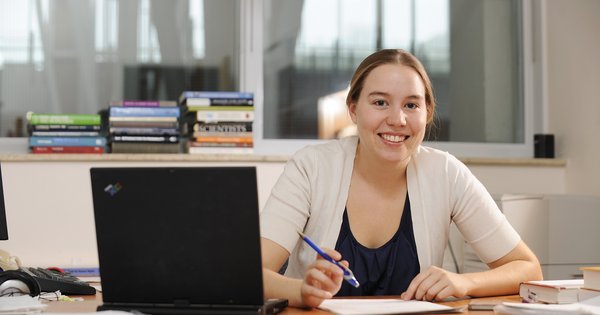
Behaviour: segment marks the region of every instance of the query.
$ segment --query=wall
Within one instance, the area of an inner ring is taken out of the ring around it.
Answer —
[[[598,32],[600,28],[600,0],[581,0],[571,1],[551,0],[546,2],[547,8],[546,12],[548,68],[548,88],[549,132],[556,134],[556,156],[568,159],[566,174],[566,192],[576,194],[584,194],[600,196],[600,147],[597,134],[600,134],[600,39]]]
[[[0,242],[0,248],[20,257],[24,265],[33,266],[96,266],[97,262],[93,209],[89,176],[89,168],[95,166],[169,166],[252,165],[257,167],[260,209],[264,205],[272,187],[283,170],[284,162],[220,162],[119,162],[18,161],[2,161],[2,172],[9,229],[9,241]],[[564,193],[564,168],[555,166],[479,166],[470,167],[492,193],[518,192],[523,193]],[[455,249],[460,250],[458,238]]]
[[[149,166],[198,166],[223,165],[224,163],[171,162],[172,163],[124,162],[44,162],[40,163],[18,162],[2,162],[2,174],[9,231],[9,241],[0,241],[0,247],[19,257],[25,265],[46,266],[54,265],[63,266],[93,266],[98,264],[97,259],[92,199],[89,172],[90,167]],[[225,163],[230,166],[248,165],[257,166],[259,203],[262,208],[271,189],[283,169],[283,163]]]

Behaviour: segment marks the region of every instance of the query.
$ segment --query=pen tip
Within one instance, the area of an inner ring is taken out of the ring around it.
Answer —
[[[298,231],[297,232],[300,236],[300,237],[304,238],[304,234],[302,232]]]

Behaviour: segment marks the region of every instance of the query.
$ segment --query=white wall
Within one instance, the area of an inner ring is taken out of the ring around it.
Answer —
[[[89,176],[89,167],[110,167],[128,166],[132,167],[153,166],[196,166],[227,165],[231,166],[250,165],[257,166],[259,202],[261,210],[270,191],[283,169],[283,163],[223,163],[173,162],[167,163],[117,162],[2,162],[2,174],[9,232],[9,241],[0,241],[0,247],[19,257],[25,265],[46,266],[97,266],[97,259],[91,187]]]
[[[584,194],[600,196],[600,142],[598,138],[600,132],[600,0],[577,0],[573,1],[547,0],[547,4],[548,68],[549,132],[555,134],[557,156],[568,160],[566,175],[566,192],[576,194]]]
[[[92,198],[89,176],[89,168],[93,166],[168,166],[253,165],[257,167],[259,191],[259,203],[262,210],[270,191],[283,169],[284,163],[247,163],[165,162],[55,162],[51,161],[39,162],[2,161],[2,172],[10,240],[0,242],[0,248],[20,257],[24,265],[33,266],[97,266],[97,259]],[[564,168],[532,166],[525,167],[483,166],[471,166],[473,171],[492,193],[518,192],[523,193],[564,193]]]

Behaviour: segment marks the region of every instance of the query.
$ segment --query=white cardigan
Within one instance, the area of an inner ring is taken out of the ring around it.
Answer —
[[[407,180],[414,234],[421,271],[432,265],[441,266],[451,224],[453,220],[465,239],[484,262],[489,263],[506,255],[519,243],[520,237],[503,215],[485,188],[475,177],[466,166],[449,153],[421,146],[412,157],[407,169]],[[274,187],[260,217],[261,236],[279,244],[291,253],[286,275],[295,278],[302,278],[306,267],[315,260],[316,252],[300,240],[296,231],[302,231],[320,246],[334,248],[339,234],[348,195],[358,140],[356,136],[317,145],[309,146],[297,152],[286,165],[283,173]]]

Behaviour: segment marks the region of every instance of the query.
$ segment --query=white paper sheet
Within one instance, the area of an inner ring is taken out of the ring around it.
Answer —
[[[448,306],[422,301],[406,301],[399,299],[332,299],[326,300],[319,306],[319,308],[343,315],[374,314],[372,315],[383,314],[423,313],[442,312],[461,312],[466,307],[453,308]]]

